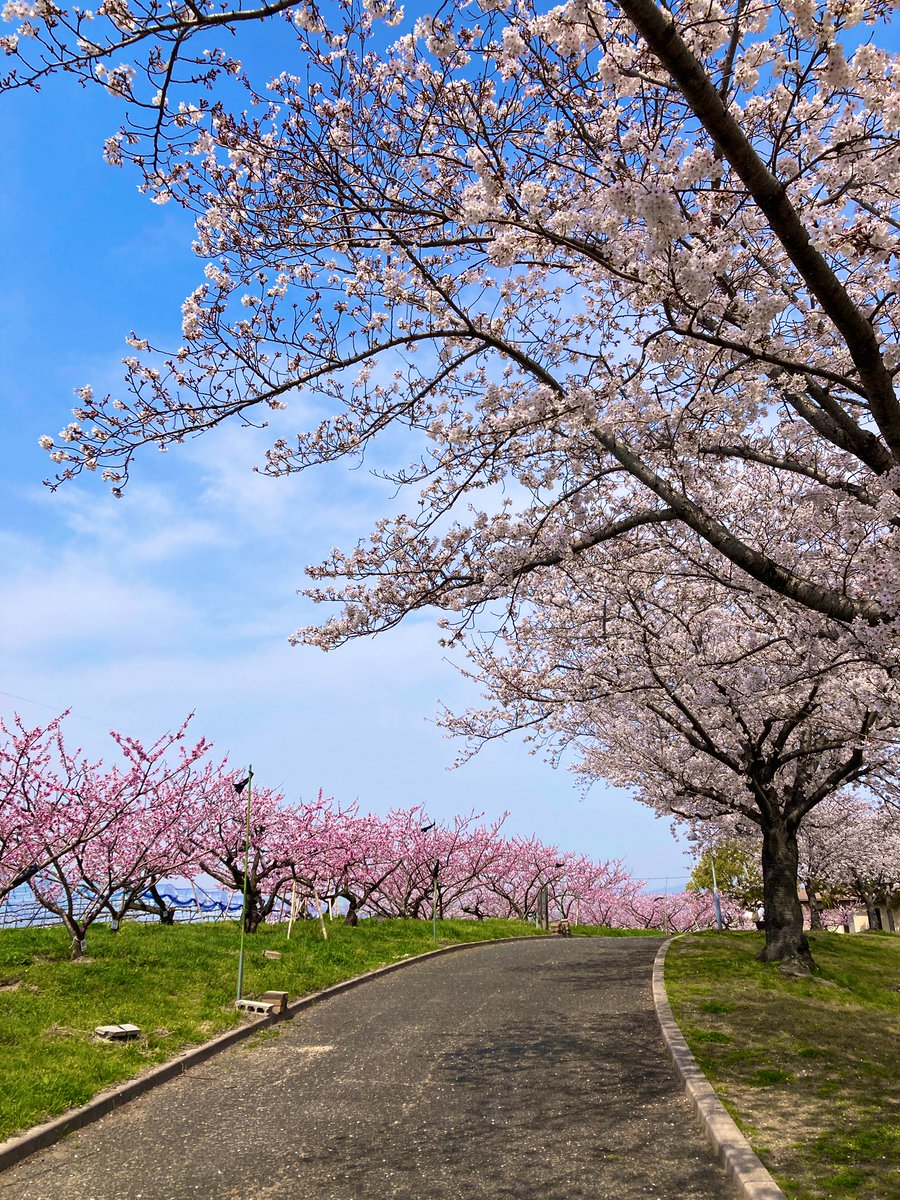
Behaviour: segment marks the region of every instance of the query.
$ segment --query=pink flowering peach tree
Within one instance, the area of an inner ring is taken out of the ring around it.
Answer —
[[[79,777],[89,768],[86,762],[66,752],[59,728],[64,715],[45,726],[26,727],[17,716],[11,728],[0,720],[0,902],[48,862],[45,833],[51,828],[57,808],[64,805]],[[75,846],[97,830],[90,819],[82,829],[71,828]]]
[[[117,733],[110,734],[120,751],[121,764],[90,762],[67,750],[57,722],[51,727],[58,774],[52,781],[45,777],[38,781],[29,838],[33,863],[27,874],[27,883],[37,901],[63,923],[72,940],[73,958],[83,955],[87,930],[101,915],[120,920],[149,886],[182,867],[184,839],[178,833],[190,819],[199,783],[205,773],[197,766],[210,747],[203,739],[190,747],[186,742],[187,720],[178,730],[166,734],[149,746]]]
[[[374,909],[384,915],[416,918],[437,916],[441,918],[464,913],[478,917],[477,894],[486,875],[495,868],[503,853],[506,843],[500,832],[507,814],[488,824],[478,824],[481,814],[458,815],[447,821],[432,818],[423,804],[407,809],[392,810],[385,819],[393,844],[391,855],[397,867],[378,887],[372,898]]]
[[[279,790],[254,784],[250,797],[249,832],[247,817],[247,795],[237,790],[238,774],[222,771],[212,781],[212,785],[197,796],[198,813],[193,823],[191,857],[198,870],[246,897],[243,918],[245,931],[252,934],[288,894],[292,883],[309,877],[310,865],[323,857],[330,843],[328,818],[331,801],[319,792],[315,800],[288,802]]]
[[[710,904],[685,896],[651,897],[620,860],[598,861],[527,836],[503,836],[504,815],[489,823],[476,813],[445,819],[431,818],[424,803],[380,815],[360,813],[356,804],[343,808],[320,791],[312,801],[289,800],[278,790],[252,783],[247,827],[248,794],[227,762],[209,761],[210,745],[202,739],[192,746],[186,739],[188,723],[149,746],[114,732],[119,762],[92,761],[67,748],[60,719],[31,730],[18,720],[0,741],[0,903],[15,888],[26,884],[37,901],[68,929],[75,957],[85,953],[87,934],[96,921],[111,921],[114,930],[123,919],[150,913],[169,923],[174,917],[158,886],[170,877],[210,877],[232,892],[246,893],[245,929],[252,934],[263,921],[282,915],[290,898],[298,915],[308,915],[327,902],[352,925],[362,917],[535,917],[546,895],[548,918],[614,926],[645,925],[674,929],[712,923]]]

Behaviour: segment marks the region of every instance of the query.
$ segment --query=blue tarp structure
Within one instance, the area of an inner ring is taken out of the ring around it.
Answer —
[[[239,917],[242,909],[242,895],[236,892],[230,893],[221,888],[211,891],[197,884],[196,891],[183,891],[170,884],[157,887],[157,894],[168,908],[175,910],[176,920],[215,919]],[[40,905],[28,887],[23,885],[9,894],[0,906],[0,927],[44,926],[59,923],[58,918]],[[127,914],[129,920],[150,921],[155,919],[153,914],[134,911]],[[155,898],[148,890],[140,897],[145,901],[155,903]],[[83,907],[87,907],[92,897],[85,892]],[[110,918],[107,912],[98,919],[105,921]],[[114,906],[119,897],[113,896]]]
[[[227,913],[240,913],[242,906],[242,898],[239,894],[233,895],[226,899],[217,899],[208,897],[204,900],[200,894],[196,896],[192,893],[184,894],[168,891],[157,888],[157,895],[162,898],[168,907],[179,909],[193,909],[206,913],[212,912]],[[144,892],[143,899],[153,901],[157,899],[150,892]]]

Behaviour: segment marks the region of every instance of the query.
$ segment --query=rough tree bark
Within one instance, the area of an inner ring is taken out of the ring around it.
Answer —
[[[274,895],[268,900],[264,901],[261,893],[248,887],[246,907],[244,914],[244,929],[246,933],[252,934],[256,932],[259,926],[273,909],[274,905]]]
[[[359,919],[359,902],[356,896],[348,890],[337,893],[348,902],[348,909],[344,919],[344,924],[350,926],[357,926]]]
[[[809,908],[810,920],[810,931],[822,931],[824,927],[822,919],[821,910],[815,890],[815,886],[811,880],[807,879],[805,886]]]
[[[874,896],[871,891],[866,891],[863,896],[867,914],[869,931],[877,931],[882,930],[883,926],[880,913],[876,904]]]
[[[759,956],[762,961],[788,963],[810,971],[814,965],[809,944],[803,928],[803,912],[798,896],[798,845],[795,827],[782,821],[775,821],[763,828],[763,842],[762,857],[766,943]]]
[[[156,885],[151,885],[144,894],[133,902],[132,907],[136,910],[157,916],[161,924],[168,925],[174,924],[175,914],[175,906],[169,907],[159,892]],[[145,898],[149,894],[150,902]]]

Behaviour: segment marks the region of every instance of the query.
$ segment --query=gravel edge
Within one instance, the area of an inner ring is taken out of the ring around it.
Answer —
[[[479,947],[533,940],[534,934],[515,937],[462,942],[405,958],[340,982],[326,989],[300,998],[288,1004],[285,1012],[251,1020],[144,1073],[99,1093],[84,1105],[0,1143],[0,1173],[39,1150],[49,1147],[69,1134],[98,1120],[115,1109],[255,1034],[294,1016],[312,1006],[374,979],[436,956]]]
[[[653,999],[664,1041],[705,1134],[731,1181],[746,1200],[787,1200],[785,1194],[764,1166],[719,1099],[691,1052],[676,1022],[667,998],[664,981],[664,965],[667,952],[675,938],[670,938],[660,946],[654,962],[652,978]]]

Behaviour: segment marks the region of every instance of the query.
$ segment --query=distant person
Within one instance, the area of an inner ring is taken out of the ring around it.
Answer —
[[[759,931],[764,931],[766,927],[765,918],[765,911],[763,905],[758,905],[756,912],[756,929]]]

